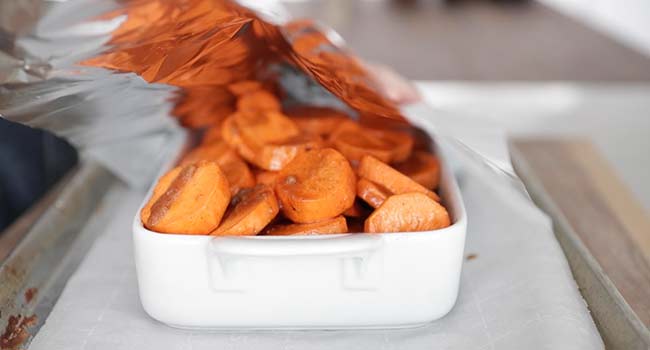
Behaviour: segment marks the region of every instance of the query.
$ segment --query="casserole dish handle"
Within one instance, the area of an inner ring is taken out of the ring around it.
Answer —
[[[361,290],[369,290],[376,289],[380,283],[383,272],[382,250],[383,240],[382,235],[370,234],[345,234],[341,235],[291,237],[216,237],[211,240],[208,247],[209,264],[213,291],[244,292],[249,284],[246,278],[245,267],[248,258],[276,258],[301,256],[307,258],[317,258],[330,257],[342,263],[341,276],[341,284],[344,289]]]

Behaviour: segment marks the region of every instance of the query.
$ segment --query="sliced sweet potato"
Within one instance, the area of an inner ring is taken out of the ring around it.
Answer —
[[[219,164],[219,166],[228,180],[231,193],[231,195],[237,194],[241,189],[248,188],[255,186],[256,182],[254,177],[247,164],[242,159],[235,159]]]
[[[328,148],[307,151],[296,156],[285,168],[280,171],[275,187],[276,192],[282,205],[282,210],[285,216],[297,223],[310,223],[325,220],[339,215],[352,206],[355,198],[356,188],[355,176],[348,161],[338,151]]]
[[[378,208],[392,193],[388,190],[380,185],[372,182],[367,179],[362,177],[358,180],[357,185],[357,195],[367,203],[374,208]]]
[[[225,119],[222,125],[222,136],[224,141],[238,152],[240,156],[249,161],[255,159],[256,153],[254,149],[244,141],[237,126],[234,121],[236,113]]]
[[[274,186],[278,175],[278,171],[267,171],[263,170],[261,171],[260,171],[255,174],[256,182],[258,184],[265,184],[270,186]]]
[[[261,112],[241,112],[234,114],[234,121],[240,132],[244,140],[250,144],[262,145],[268,143],[278,143],[283,142],[291,138],[299,135],[300,131],[295,123],[285,115],[277,111],[263,111]]]
[[[218,86],[194,86],[185,88],[180,99],[174,109],[173,114],[179,117],[182,125],[192,128],[198,128],[207,127],[220,124],[223,119],[235,111],[235,97],[225,88]]]
[[[346,219],[342,216],[337,216],[337,217],[319,222],[302,224],[276,225],[271,227],[266,233],[266,235],[299,235],[322,234],[328,234],[347,233],[348,231]]]
[[[141,220],[144,224],[150,216],[152,206],[167,190],[176,177],[177,177],[183,168],[179,166],[169,171],[162,176],[158,181],[152,192],[151,198],[149,200],[142,209],[140,215]]]
[[[203,137],[201,143],[205,145],[205,144],[209,144],[214,142],[218,142],[223,140],[222,133],[222,123],[219,123],[208,128],[203,135]]]
[[[312,106],[295,106],[285,110],[286,115],[290,117],[295,122],[302,132],[314,134],[322,136],[328,136],[338,127],[344,122],[350,120],[347,114],[332,108]]]
[[[365,220],[364,231],[368,233],[386,233],[395,232],[426,231],[444,228],[450,225],[450,219],[447,210],[440,204],[424,194],[417,192],[412,192],[391,196]]]
[[[231,198],[227,179],[215,162],[200,161],[183,167],[176,177],[172,180],[162,194],[150,206],[148,217],[144,217],[146,213],[142,213],[144,226],[151,230],[162,233],[197,234],[208,234],[218,226]],[[163,182],[159,182],[160,190],[167,183],[168,179]]]
[[[408,176],[412,179],[426,188],[433,190],[438,187],[440,176],[440,164],[438,158],[434,155],[430,153],[422,151],[415,151],[406,161],[395,165],[395,169]]]
[[[186,127],[191,128],[196,128],[196,129],[208,127],[220,124],[226,117],[234,112],[234,108],[230,105],[225,105],[220,107],[216,107],[208,111],[202,111],[198,110],[187,115],[181,118],[181,124]]]
[[[181,124],[191,128],[201,128],[220,124],[222,120],[235,110],[235,97],[226,89],[220,86],[193,86],[184,88],[179,100],[174,108],[173,114],[180,118]]]
[[[236,113],[224,122],[224,140],[236,147],[242,157],[259,167],[266,170],[276,171],[281,169],[300,152],[322,146],[322,139],[316,135],[301,134],[297,126],[287,117],[280,112],[262,112]]]
[[[215,142],[199,146],[187,154],[181,161],[180,165],[183,166],[203,160],[216,162],[225,175],[229,182],[230,190],[232,195],[236,194],[240,189],[255,186],[255,179],[247,164],[241,158],[228,144],[222,141]]]
[[[238,98],[236,105],[238,111],[243,112],[274,111],[281,112],[281,105],[279,101],[276,96],[269,92],[264,90],[260,90],[252,92],[243,95]]]
[[[358,175],[379,185],[385,188],[393,194],[401,194],[411,192],[417,192],[425,194],[436,201],[441,201],[436,193],[426,188],[390,166],[371,156],[364,156],[359,164],[357,171]]]
[[[329,140],[333,147],[339,151],[351,162],[358,163],[364,155],[371,155],[386,162],[391,162],[392,148],[380,139],[373,137],[367,133],[359,126],[351,122],[342,124],[338,129],[334,131]]]
[[[345,123],[338,127],[334,132],[330,138],[332,145],[343,154],[352,162],[359,162],[363,156],[370,155],[386,163],[403,161],[409,157],[413,147],[413,139],[407,132],[382,129],[365,128],[358,125],[354,126],[349,123]]]
[[[251,161],[260,168],[273,171],[277,171],[282,169],[299,154],[312,149],[320,148],[324,145],[319,135],[302,134],[290,138],[280,143],[271,143],[265,144],[258,149],[256,157]]]
[[[218,228],[209,234],[216,235],[222,236],[227,235],[239,236],[246,235],[255,235],[262,231],[275,217],[279,211],[278,203],[271,187],[266,185],[258,185],[252,188],[242,190],[233,200],[233,204],[227,212]]]
[[[242,81],[228,85],[228,90],[234,95],[239,97],[240,96],[254,92],[262,89],[263,85],[258,81],[250,80]]]
[[[240,158],[235,151],[226,143],[221,141],[222,142],[214,142],[202,145],[192,150],[183,157],[180,162],[180,166],[185,166],[203,160],[216,162],[220,166],[226,162],[238,159]]]
[[[383,140],[392,150],[390,158],[390,162],[401,162],[409,158],[413,149],[414,141],[413,137],[407,132],[395,130],[377,129],[367,129],[370,136]]]

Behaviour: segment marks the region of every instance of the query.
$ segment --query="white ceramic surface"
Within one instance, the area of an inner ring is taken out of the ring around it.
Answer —
[[[275,237],[269,236],[241,237],[221,237],[160,234],[144,229],[137,212],[133,221],[134,248],[140,298],[145,311],[153,318],[174,327],[214,329],[334,329],[357,328],[396,328],[418,326],[442,317],[450,311],[457,298],[464,248],[467,220],[458,185],[449,167],[441,156],[442,168],[440,194],[452,217],[453,224],[447,228],[428,232]]]

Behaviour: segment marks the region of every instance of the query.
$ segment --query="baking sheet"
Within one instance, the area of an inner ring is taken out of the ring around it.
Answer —
[[[32,342],[31,349],[230,349],[603,349],[603,344],[570,272],[567,262],[554,236],[548,219],[533,208],[517,207],[515,212],[503,195],[480,178],[472,177],[460,169],[459,177],[468,212],[469,222],[465,263],[458,302],[449,315],[424,327],[402,330],[338,331],[201,332],[173,329],[148,317],[140,305],[132,253],[131,220],[144,195],[121,186],[115,189],[111,206],[115,213],[114,219],[106,223],[105,228],[79,269],[72,277],[45,324]],[[492,131],[481,135],[475,127],[472,133],[474,143],[490,145],[491,155],[501,161],[507,159],[505,138]]]

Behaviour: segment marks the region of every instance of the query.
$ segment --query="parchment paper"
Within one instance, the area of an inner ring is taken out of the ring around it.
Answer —
[[[140,305],[132,254],[131,221],[145,194],[120,187],[111,193],[105,210],[115,210],[114,219],[106,223],[105,228],[77,272],[73,275],[51,314],[31,344],[30,349],[63,350],[89,349],[106,350],[137,349],[235,349],[239,350],[282,349],[517,349],[604,349],[603,344],[570,272],[567,262],[553,234],[549,220],[535,208],[513,204],[512,200],[479,177],[473,177],[459,168],[458,174],[469,218],[466,255],[474,257],[466,259],[463,270],[459,297],[455,308],[446,317],[423,327],[403,330],[343,331],[202,332],[173,329],[148,317]],[[504,137],[497,132],[475,128],[465,141],[485,150],[497,161],[506,162],[507,156]]]

